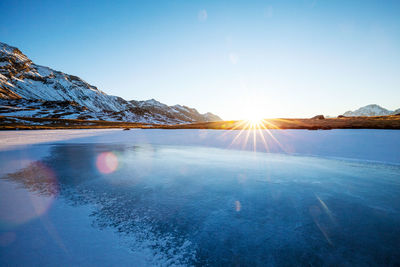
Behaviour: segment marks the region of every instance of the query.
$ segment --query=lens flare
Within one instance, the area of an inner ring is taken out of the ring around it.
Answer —
[[[55,173],[51,169],[41,162],[34,162],[25,168],[14,173],[9,174],[3,179],[17,182],[23,184],[26,189],[20,188],[15,184],[11,183],[3,183],[0,189],[0,203],[8,203],[8,205],[0,205],[0,225],[7,227],[13,227],[22,224],[39,217],[46,213],[57,196],[59,191],[59,188]]]
[[[236,212],[239,212],[241,209],[241,205],[240,201],[235,201],[235,208]]]
[[[96,161],[96,165],[97,167],[100,172],[105,174],[109,174],[113,172],[117,169],[118,165],[118,159],[116,155],[114,153],[110,152],[104,152],[100,154],[99,154]]]

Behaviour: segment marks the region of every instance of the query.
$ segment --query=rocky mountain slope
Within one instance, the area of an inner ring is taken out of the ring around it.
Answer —
[[[370,105],[365,106],[358,109],[354,111],[348,111],[343,114],[343,116],[349,117],[362,116],[378,116],[395,115],[400,113],[400,108],[393,111],[388,110],[378,105],[374,104],[370,104]]]
[[[115,120],[167,124],[222,120],[217,116],[211,113],[201,114],[195,109],[180,105],[170,106],[161,103],[153,99],[145,101],[127,101],[120,97],[108,95],[97,88],[78,77],[35,64],[17,48],[8,45],[0,42],[0,115],[4,115],[28,117],[47,117],[96,120]]]

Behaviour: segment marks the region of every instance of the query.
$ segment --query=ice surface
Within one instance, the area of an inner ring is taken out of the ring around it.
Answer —
[[[229,146],[235,136],[225,131],[176,130],[69,130],[65,131],[34,131],[2,132],[0,156],[0,265],[116,265],[159,266],[182,265],[242,266],[323,265],[398,265],[400,257],[400,167],[398,157],[399,131],[348,130],[326,131],[290,131],[272,132],[281,145],[269,146],[274,153],[264,153],[266,148],[261,145],[255,148],[262,152],[252,152],[253,145]]]
[[[53,142],[64,143],[107,143],[114,144],[121,143],[161,145],[165,144],[170,145],[200,146],[215,147],[227,149],[278,153],[307,155],[375,161],[400,164],[400,130],[345,130],[341,129],[325,131],[291,130],[236,131],[216,130],[188,130],[134,129],[125,132],[120,129],[111,129],[95,130],[52,130],[30,131],[0,131],[0,150],[9,149],[14,146]]]

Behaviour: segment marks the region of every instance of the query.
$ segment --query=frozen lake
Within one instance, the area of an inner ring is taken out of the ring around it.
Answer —
[[[400,131],[372,130],[351,130],[309,131],[303,130],[271,131],[262,135],[251,132],[203,130],[116,130],[35,131],[0,132],[0,265],[51,266],[67,265],[96,266],[100,265],[143,266],[196,265],[226,266],[355,265],[400,265]]]

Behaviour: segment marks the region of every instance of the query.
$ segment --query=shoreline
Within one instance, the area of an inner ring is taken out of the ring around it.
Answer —
[[[400,129],[400,116],[396,115],[388,116],[364,117],[347,117],[337,118],[315,119],[280,118],[266,119],[259,123],[253,124],[243,120],[231,121],[203,122],[170,125],[133,122],[84,120],[49,118],[38,118],[5,116],[0,116],[0,130],[41,130],[64,129],[133,129],[137,128],[142,129],[204,129],[227,130],[248,130],[255,129],[260,130],[269,129],[294,129],[317,130],[346,129],[387,129],[396,130]]]

